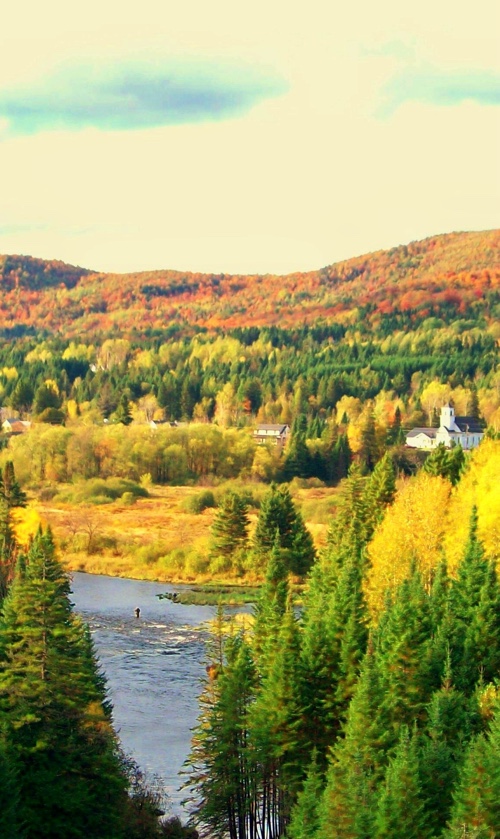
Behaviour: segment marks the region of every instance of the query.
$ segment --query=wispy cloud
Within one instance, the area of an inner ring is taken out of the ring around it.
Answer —
[[[391,79],[386,85],[383,92],[384,101],[379,111],[380,116],[389,116],[403,104],[410,101],[440,106],[455,106],[467,101],[475,102],[481,105],[496,106],[500,105],[500,75],[493,72],[481,71],[446,72],[436,69],[415,69],[409,68]]]
[[[10,134],[32,134],[48,130],[78,130],[91,127],[107,130],[130,130],[226,119],[243,114],[264,99],[283,94],[287,88],[286,83],[275,75],[261,71],[244,64],[181,61],[164,65],[127,65],[116,68],[104,67],[89,67],[67,68],[29,88],[0,91],[0,117]]]

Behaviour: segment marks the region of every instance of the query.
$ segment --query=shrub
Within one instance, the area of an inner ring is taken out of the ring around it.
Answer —
[[[124,494],[131,495],[134,500],[139,497],[148,497],[149,494],[146,488],[132,481],[120,478],[114,478],[104,479],[94,478],[76,484],[58,495],[59,500],[72,503],[101,504],[110,503],[121,498],[127,503],[133,503],[132,501],[123,499]]]
[[[194,495],[189,496],[184,503],[184,509],[188,512],[196,514],[201,514],[206,508],[212,508],[217,506],[214,494],[212,490],[206,489]]]

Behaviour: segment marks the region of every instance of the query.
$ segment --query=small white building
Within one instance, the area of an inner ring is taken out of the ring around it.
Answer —
[[[458,444],[465,450],[473,449],[479,444],[484,435],[483,429],[477,418],[468,416],[457,417],[452,406],[448,404],[441,408],[439,428],[414,428],[406,435],[406,446],[423,449],[432,449],[442,443],[448,448]]]

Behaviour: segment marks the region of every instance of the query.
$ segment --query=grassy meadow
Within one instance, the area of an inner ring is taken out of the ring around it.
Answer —
[[[247,585],[259,584],[262,574],[249,561],[248,566],[228,567],[209,558],[210,527],[216,513],[216,506],[203,506],[211,498],[216,503],[227,489],[234,488],[247,493],[251,503],[249,509],[250,537],[257,518],[259,502],[269,488],[261,483],[236,486],[232,483],[212,489],[182,486],[147,486],[147,497],[136,496],[126,491],[118,498],[104,502],[101,495],[90,504],[81,485],[57,486],[57,494],[48,500],[41,492],[39,499],[30,502],[28,519],[39,519],[52,528],[59,546],[61,557],[68,570],[173,583],[207,584],[211,583]],[[307,482],[293,481],[290,488],[296,505],[300,510],[318,548],[324,543],[329,520],[335,507],[336,489],[311,485]]]

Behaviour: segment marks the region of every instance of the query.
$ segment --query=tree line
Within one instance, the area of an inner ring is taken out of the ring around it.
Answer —
[[[251,630],[228,629],[220,612],[209,652],[206,683],[200,699],[200,715],[186,772],[193,820],[206,836],[235,839],[341,839],[490,837],[500,836],[500,588],[495,559],[487,556],[478,533],[477,509],[473,508],[466,540],[459,546],[460,560],[451,573],[443,552],[424,576],[416,557],[398,584],[387,588],[381,608],[372,609],[367,598],[367,582],[372,566],[367,546],[395,501],[395,482],[388,458],[366,479],[355,466],[343,486],[338,512],[330,527],[326,547],[310,569],[300,611],[294,605],[294,578],[290,576],[290,557],[277,536],[267,544],[267,572]],[[428,475],[429,486],[440,486],[441,477]]]
[[[12,464],[4,469],[0,483],[0,835],[13,839],[123,839],[195,839],[197,832],[183,827],[177,818],[159,819],[164,814],[162,794],[148,786],[140,769],[123,753],[112,723],[112,707],[108,697],[105,678],[99,666],[88,627],[73,613],[69,578],[58,559],[51,530],[39,530],[25,549],[18,544],[10,512],[25,500],[12,471]]]

